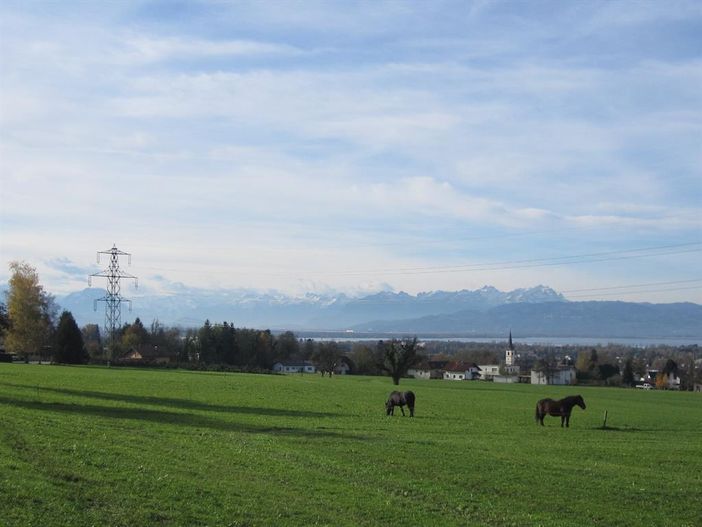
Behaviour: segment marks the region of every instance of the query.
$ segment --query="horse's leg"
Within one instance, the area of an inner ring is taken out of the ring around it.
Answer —
[[[566,414],[565,419],[566,428],[567,427],[569,427],[569,422],[570,414]]]
[[[566,419],[565,415],[561,415],[561,427],[564,427],[565,419]]]
[[[404,410],[403,405],[400,405],[401,413],[402,411],[402,416],[405,416],[405,414]]]

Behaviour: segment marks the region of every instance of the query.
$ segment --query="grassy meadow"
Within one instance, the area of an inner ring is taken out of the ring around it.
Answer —
[[[530,386],[467,382],[403,380],[399,388],[417,393],[416,417],[385,417],[383,402],[393,387],[389,378],[255,375],[180,371],[0,364],[0,526],[282,525],[477,525],[498,526],[655,525],[702,526],[702,394],[598,388]],[[582,393],[588,408],[574,408],[570,429],[561,429],[559,419],[548,417],[544,429],[534,423],[534,407],[538,398]],[[606,409],[610,430],[599,429]]]

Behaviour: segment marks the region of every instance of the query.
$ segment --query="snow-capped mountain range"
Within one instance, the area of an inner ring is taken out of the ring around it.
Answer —
[[[132,320],[138,316],[145,324],[155,319],[167,325],[200,326],[207,318],[213,322],[231,321],[237,326],[319,330],[342,330],[368,321],[408,319],[426,316],[452,313],[464,310],[485,311],[501,305],[519,303],[567,302],[563,295],[546,286],[503,292],[489,285],[477,290],[423,292],[413,296],[404,292],[382,292],[359,297],[352,297],[342,293],[310,294],[291,296],[275,291],[261,292],[243,289],[231,290],[209,290],[181,287],[172,294],[125,292],[133,300],[131,314],[124,307],[122,321]],[[103,289],[87,288],[81,291],[57,297],[57,303],[64,309],[71,311],[79,324],[100,323],[104,320],[104,305],[99,303],[94,311],[94,301],[106,295]]]

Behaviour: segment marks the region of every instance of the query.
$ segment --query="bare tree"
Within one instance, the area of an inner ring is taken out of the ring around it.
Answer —
[[[424,358],[418,354],[417,343],[417,337],[411,339],[405,339],[401,340],[393,339],[390,341],[379,341],[378,346],[379,355],[381,359],[378,365],[380,369],[384,371],[392,378],[395,385],[399,385],[400,378],[406,375],[408,369],[417,364]]]

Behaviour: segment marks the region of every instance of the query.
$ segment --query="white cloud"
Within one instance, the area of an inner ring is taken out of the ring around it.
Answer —
[[[131,63],[148,62],[157,62],[172,59],[181,60],[202,57],[293,55],[303,53],[300,49],[290,45],[247,40],[226,40],[218,41],[199,39],[171,38],[155,38],[136,34],[119,40],[124,43],[113,56],[116,62],[127,62]]]
[[[82,25],[44,18],[29,11],[6,18],[0,107],[2,154],[2,222],[13,226],[2,241],[3,259],[27,255],[48,261],[62,254],[79,263],[100,247],[120,240],[151,256],[151,267],[183,269],[181,281],[249,281],[284,288],[310,263],[301,254],[315,253],[315,272],[344,267],[345,262],[376,261],[398,269],[409,262],[432,265],[455,257],[456,239],[467,231],[498,235],[541,228],[578,230],[587,243],[599,243],[594,235],[619,243],[648,236],[689,237],[698,228],[701,152],[693,140],[702,130],[700,58],[636,57],[615,67],[602,51],[590,56],[562,35],[572,30],[553,27],[522,14],[509,19],[510,39],[495,29],[495,12],[506,7],[489,3],[451,21],[435,7],[391,4],[333,8],[306,3],[299,11],[254,4],[242,8],[242,18],[228,31],[199,32],[189,25],[122,23],[110,13]],[[192,246],[227,263],[185,262],[182,252]],[[327,285],[352,289],[359,278],[334,276]],[[403,245],[426,241],[415,261]],[[514,245],[496,242],[492,251],[518,251]],[[404,27],[385,18],[392,12],[410,25]],[[454,277],[432,277],[433,283],[447,285]],[[243,272],[226,277],[229,261]],[[415,279],[394,276],[392,287]],[[519,276],[529,283],[544,281],[527,274]],[[595,8],[583,6],[572,10],[592,14]],[[363,280],[382,283],[384,277],[365,276]],[[302,36],[294,28],[317,29]],[[314,25],[329,17],[324,29]],[[527,285],[498,283],[503,288]]]

